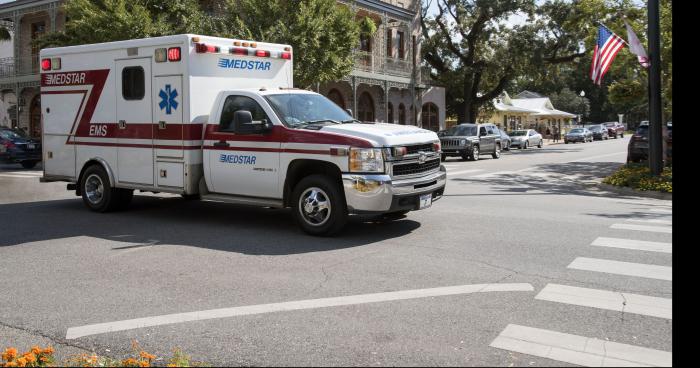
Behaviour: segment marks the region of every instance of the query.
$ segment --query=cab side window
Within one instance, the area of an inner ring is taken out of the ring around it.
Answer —
[[[483,125],[479,130],[479,134],[480,136],[484,136],[488,134],[485,127]]]
[[[492,135],[496,134],[494,130],[494,127],[490,126],[488,126],[486,127],[488,135]]]
[[[227,97],[224,103],[219,125],[219,131],[224,132],[229,131],[233,131],[234,127],[233,123],[234,113],[240,110],[245,110],[250,111],[254,122],[257,122],[265,120],[269,121],[268,117],[260,105],[254,99],[244,96],[240,96],[232,95]]]

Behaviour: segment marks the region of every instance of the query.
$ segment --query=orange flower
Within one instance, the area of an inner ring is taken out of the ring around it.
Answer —
[[[38,347],[40,346],[34,346],[31,348],[31,352],[36,355],[41,354],[42,351],[43,350]]]
[[[143,359],[153,360],[157,357],[156,356],[148,353],[144,351],[142,351],[141,350],[140,355]]]
[[[18,353],[17,349],[15,348],[7,348],[3,354],[3,359],[9,362],[15,359]]]
[[[27,363],[27,359],[23,357],[21,357],[16,360],[16,361],[19,367],[25,367]]]
[[[43,353],[46,354],[52,354],[54,353],[54,349],[50,346],[47,347],[47,348],[43,350]]]
[[[50,360],[49,357],[43,356],[42,356],[38,359],[42,362],[48,362]]]
[[[36,362],[37,358],[35,354],[30,352],[28,352],[23,355],[23,356],[26,360],[28,363],[32,363]]]
[[[122,361],[122,365],[127,366],[136,366],[138,363],[139,362],[135,359],[133,358],[129,358]]]
[[[139,361],[139,367],[150,367],[150,365],[148,361]]]
[[[7,363],[6,362],[5,367],[16,367],[18,366],[16,362],[11,362],[11,361]]]

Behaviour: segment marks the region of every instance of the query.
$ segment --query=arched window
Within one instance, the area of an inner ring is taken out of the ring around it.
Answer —
[[[30,106],[30,122],[29,133],[32,138],[41,138],[41,131],[42,127],[41,122],[42,115],[41,114],[41,95],[37,94],[32,100]]]
[[[358,102],[358,111],[357,116],[358,120],[366,122],[371,122],[375,121],[375,113],[374,104],[371,95],[367,92],[363,92],[360,96]]]
[[[423,128],[437,132],[439,129],[439,111],[437,106],[433,103],[430,102],[423,105],[422,112],[422,120]]]
[[[388,104],[388,123],[394,124],[394,121],[393,105],[390,101]]]
[[[398,114],[399,124],[404,125],[406,124],[406,114],[405,107],[403,103],[400,103],[398,110]]]
[[[345,109],[345,103],[341,93],[336,89],[331,89],[328,93],[327,97],[337,105],[343,109]]]

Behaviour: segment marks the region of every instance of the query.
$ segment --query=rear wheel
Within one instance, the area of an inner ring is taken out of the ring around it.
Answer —
[[[499,144],[497,144],[492,155],[493,158],[496,159],[500,158],[501,145]]]
[[[108,176],[102,166],[94,165],[87,168],[81,179],[80,187],[83,201],[86,206],[92,210],[98,212],[107,212],[116,209],[126,198],[122,191],[111,187]],[[133,195],[133,191],[130,193]]]
[[[294,208],[292,212],[296,221],[303,231],[311,235],[322,236],[332,235],[342,229],[347,222],[348,214],[342,191],[337,183],[327,176],[323,175],[312,175],[302,179],[296,186],[292,195]]]
[[[538,148],[542,148],[543,146],[543,140],[541,139],[538,144],[537,146]]]
[[[524,149],[528,149],[528,147],[529,141],[526,140],[523,144],[522,148]]]
[[[22,167],[26,169],[30,169],[35,167],[37,163],[37,161],[22,161],[21,163]]]

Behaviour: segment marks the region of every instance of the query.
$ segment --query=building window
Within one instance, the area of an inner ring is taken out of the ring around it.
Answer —
[[[371,36],[367,35],[361,35],[360,38],[360,50],[366,52],[370,52],[372,51],[371,46],[372,43]]]
[[[145,92],[145,82],[144,69],[140,66],[136,66],[134,67],[125,67],[122,71],[122,93],[124,100],[140,100],[144,98]]]
[[[358,102],[358,120],[366,122],[371,122],[375,121],[375,115],[374,104],[372,98],[368,92],[363,92],[360,96]]]
[[[386,55],[389,58],[393,57],[393,43],[392,45],[393,37],[393,30],[391,29],[387,29],[387,33],[386,44],[387,44]]]
[[[416,64],[417,46],[416,36],[414,34],[412,37],[412,64],[415,69]]]
[[[393,109],[393,105],[390,101],[388,104],[388,123],[394,123]]]
[[[404,32],[397,32],[398,51],[398,55],[399,59],[404,59],[405,57],[404,35]]]
[[[39,60],[38,55],[40,50],[40,46],[34,41],[40,37],[45,33],[45,22],[41,22],[31,23],[31,38],[32,68],[32,72],[39,72]]]
[[[437,106],[433,103],[427,103],[423,105],[422,112],[422,118],[423,128],[437,132],[439,129],[439,111]]]
[[[345,109],[345,103],[341,93],[336,89],[331,89],[328,93],[327,97],[337,105],[343,109]]]
[[[405,105],[402,103],[400,103],[398,110],[398,114],[399,114],[398,118],[399,120],[399,124],[404,125],[406,124],[406,112]]]

